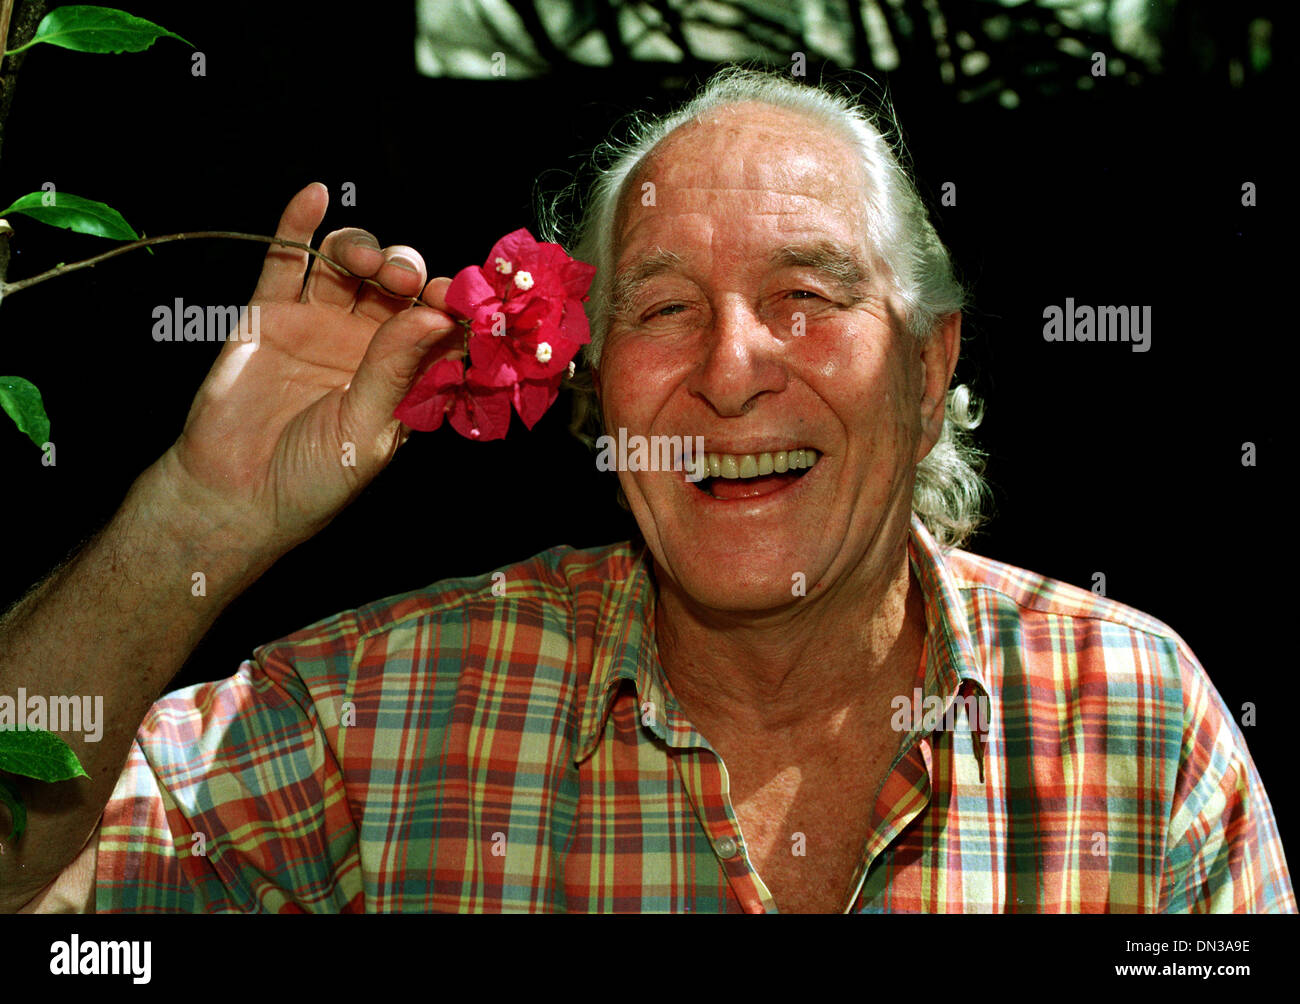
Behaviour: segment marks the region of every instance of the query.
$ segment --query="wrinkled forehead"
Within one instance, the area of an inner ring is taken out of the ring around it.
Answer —
[[[758,215],[769,214],[798,215],[802,213],[839,216],[861,234],[864,176],[851,147],[844,137],[802,114],[752,102],[716,109],[698,121],[679,128],[654,148],[628,178],[615,223],[615,259],[638,228],[659,216],[667,218],[724,211]]]

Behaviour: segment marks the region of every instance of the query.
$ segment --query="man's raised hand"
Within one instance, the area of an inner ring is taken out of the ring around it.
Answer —
[[[458,326],[443,310],[447,278],[426,283],[424,261],[412,248],[396,245],[384,248],[366,231],[347,229],[330,233],[320,250],[356,275],[346,275],[317,258],[304,284],[309,256],[304,250],[272,245],[250,304],[260,307],[260,338],[255,342],[228,341],[196,395],[180,438],[156,465],[170,502],[232,534],[229,544],[281,553],[318,531],[386,465],[410,431],[391,416],[432,349],[434,358],[462,351]],[[307,244],[323,219],[329,196],[324,186],[314,182],[291,199],[275,235]],[[390,296],[354,276],[372,278],[396,295]],[[423,305],[410,306],[410,297],[421,297]]]
[[[66,866],[84,852],[113,789],[143,717],[222,610],[285,552],[327,523],[389,460],[407,431],[391,416],[426,357],[462,350],[461,330],[443,310],[448,279],[425,284],[424,263],[412,248],[382,248],[360,230],[344,230],[327,236],[322,251],[357,275],[375,278],[392,296],[317,260],[304,286],[308,253],[272,245],[251,304],[261,308],[258,340],[226,342],[195,398],[180,438],[135,481],[114,518],[66,563],[0,617],[0,694],[22,691],[103,695],[105,709],[99,741],[67,734],[87,776],[56,785],[27,784],[28,833],[0,859],[0,913],[40,901]],[[297,194],[285,211],[276,235],[308,245],[325,212],[327,191],[315,183]]]

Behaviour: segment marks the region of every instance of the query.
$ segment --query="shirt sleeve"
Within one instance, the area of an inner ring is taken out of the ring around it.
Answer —
[[[179,690],[157,701],[143,722],[101,823],[96,866],[96,912],[359,912],[364,904],[357,835],[336,753],[337,719],[313,697],[281,649],[261,649],[229,679]]]
[[[1169,828],[1160,911],[1173,913],[1296,913],[1297,905],[1274,813],[1241,731],[1224,702],[1191,652],[1179,641],[1179,667],[1184,693],[1184,729],[1174,806]]]

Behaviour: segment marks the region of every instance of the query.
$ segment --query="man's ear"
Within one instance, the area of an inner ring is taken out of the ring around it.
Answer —
[[[921,418],[922,434],[916,459],[918,463],[927,455],[939,439],[946,411],[947,395],[955,369],[960,349],[961,313],[955,312],[943,318],[926,342],[921,346],[922,380]]]

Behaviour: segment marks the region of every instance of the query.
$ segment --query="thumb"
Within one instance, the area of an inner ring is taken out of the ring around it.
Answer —
[[[358,441],[376,443],[387,458],[392,452],[392,436],[397,435],[402,424],[392,414],[414,382],[424,360],[464,355],[461,328],[448,314],[430,308],[417,306],[397,313],[378,327],[341,403],[341,425],[344,432]]]

